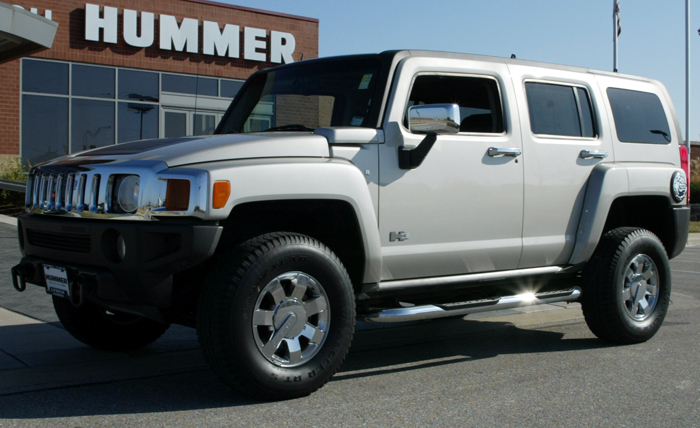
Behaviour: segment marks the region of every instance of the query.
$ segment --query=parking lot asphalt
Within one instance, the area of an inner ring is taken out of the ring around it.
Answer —
[[[184,373],[208,370],[198,344],[196,333],[193,329],[174,325],[155,343],[141,350],[126,352],[105,352],[95,350],[79,342],[63,329],[53,313],[50,296],[41,288],[30,285],[24,293],[16,293],[11,284],[10,269],[21,257],[16,238],[16,219],[0,215],[0,396],[72,386],[107,383],[120,380],[147,378],[172,373]],[[438,334],[428,324],[414,323],[407,325],[383,325],[358,323],[353,350],[395,344],[421,334],[437,335],[435,339],[446,339],[456,335],[463,336],[472,333],[512,327],[532,327],[583,321],[580,305],[561,303],[500,311],[469,316],[469,320],[478,320],[465,328],[451,329],[447,320]],[[687,246],[700,246],[700,234],[691,234]]]

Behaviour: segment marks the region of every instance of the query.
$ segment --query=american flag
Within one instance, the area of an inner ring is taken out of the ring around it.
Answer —
[[[618,38],[621,33],[620,16],[620,9],[619,0],[615,0],[614,7],[613,16],[614,16],[616,20],[617,30],[617,34]]]

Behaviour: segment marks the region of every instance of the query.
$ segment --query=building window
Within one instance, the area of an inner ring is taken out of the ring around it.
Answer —
[[[244,82],[237,80],[166,73],[29,58],[23,58],[22,62],[21,109],[21,156],[32,165],[67,154],[117,143],[156,138],[212,134],[231,100],[237,93]],[[203,96],[204,102],[197,101]]]

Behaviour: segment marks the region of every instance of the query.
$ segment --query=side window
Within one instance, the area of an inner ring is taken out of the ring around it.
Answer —
[[[525,85],[529,109],[531,130],[534,134],[567,136],[576,137],[587,137],[591,138],[596,136],[590,98],[585,88],[571,86],[533,82],[526,82]]]
[[[408,107],[415,105],[436,104],[458,104],[460,108],[460,132],[481,133],[503,133],[504,129],[502,108],[500,95],[497,80],[490,78],[444,75],[421,75],[416,78],[410,95]]]
[[[614,118],[618,139],[623,142],[637,143],[666,144],[671,143],[669,124],[660,100],[655,94],[644,92],[613,88],[608,88],[607,92]]]

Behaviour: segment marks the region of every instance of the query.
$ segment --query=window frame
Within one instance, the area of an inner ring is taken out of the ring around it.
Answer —
[[[528,113],[529,130],[532,135],[539,138],[554,139],[565,139],[591,141],[595,141],[599,139],[601,134],[599,127],[599,123],[595,100],[592,96],[592,91],[587,85],[579,83],[539,79],[523,79],[523,91]],[[582,134],[584,129],[584,119],[582,113],[581,101],[577,89],[583,89],[587,94],[589,103],[591,119],[594,135],[591,137],[554,134],[543,134],[535,133],[532,128],[532,114],[528,98],[527,83],[543,84],[567,87],[571,89],[575,99],[578,118],[579,128]]]
[[[412,92],[418,78],[425,76],[443,76],[469,78],[476,78],[494,81],[496,86],[498,100],[500,109],[501,119],[503,127],[503,131],[499,133],[485,132],[460,132],[449,135],[464,136],[478,136],[501,137],[508,134],[508,124],[503,96],[503,92],[501,88],[501,82],[496,76],[487,74],[462,73],[454,72],[426,71],[422,71],[413,75],[407,94],[407,98],[404,102],[403,117],[401,124],[402,129],[406,132],[414,135],[407,126],[409,104]],[[460,121],[465,120],[461,116]]]

